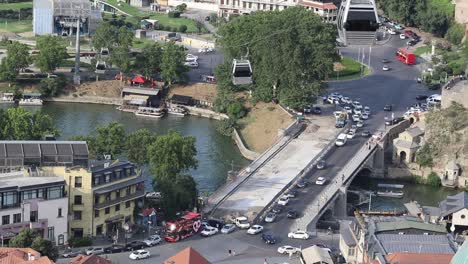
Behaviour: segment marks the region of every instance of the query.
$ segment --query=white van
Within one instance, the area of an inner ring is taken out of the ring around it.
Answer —
[[[338,146],[344,146],[347,140],[347,134],[343,133],[341,133],[337,138],[335,142],[335,145]]]
[[[236,226],[242,229],[246,229],[250,227],[250,223],[248,221],[247,217],[243,216],[241,216],[236,218],[235,218],[234,222]]]

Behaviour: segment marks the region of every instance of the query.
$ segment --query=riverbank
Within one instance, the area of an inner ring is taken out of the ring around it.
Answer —
[[[45,98],[44,101],[49,102],[54,102],[75,103],[96,104],[107,105],[111,105],[120,106],[122,103],[122,98],[97,97],[99,96],[76,96],[78,97],[70,96],[61,96],[59,97]]]

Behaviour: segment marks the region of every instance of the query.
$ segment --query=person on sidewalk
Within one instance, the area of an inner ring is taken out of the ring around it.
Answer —
[[[228,255],[231,256],[232,256],[232,252],[230,248],[228,251]]]

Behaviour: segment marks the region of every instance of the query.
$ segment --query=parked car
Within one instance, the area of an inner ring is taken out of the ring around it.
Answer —
[[[287,196],[290,198],[295,198],[297,195],[297,191],[293,190],[290,190],[289,192],[284,195]]]
[[[404,40],[405,38],[406,40],[406,35],[404,34],[400,34],[400,39]]]
[[[384,64],[382,68],[383,71],[389,71],[390,69],[388,65]]]
[[[370,137],[371,135],[370,131],[366,130],[364,131],[362,131],[361,136],[364,137]]]
[[[104,253],[118,253],[126,251],[126,250],[124,245],[120,245],[116,244],[117,245],[112,245],[108,247],[104,248]]]
[[[384,107],[384,111],[392,111],[392,105],[386,104]]]
[[[228,234],[232,232],[236,229],[236,226],[233,224],[227,224],[223,226],[221,230],[221,233],[224,234]]]
[[[370,115],[371,111],[369,106],[365,106],[363,112],[368,115]]]
[[[146,247],[146,244],[144,242],[140,241],[133,241],[131,242],[126,244],[125,248],[127,249],[125,250],[131,251],[139,249],[142,249]]]
[[[303,180],[299,180],[296,185],[298,188],[305,188],[307,186],[307,182]]]
[[[92,248],[87,248],[85,252],[86,252],[86,255],[90,255],[93,254],[97,255],[105,253],[104,252],[104,248],[100,247],[90,247]]]
[[[364,125],[365,124],[361,121],[360,121],[356,123],[356,127],[358,128],[362,128]]]
[[[399,123],[400,122],[404,120],[404,118],[402,117],[396,117],[396,118],[389,120],[388,120],[384,123],[387,125],[394,125]]]
[[[150,252],[149,252],[145,250],[139,250],[132,252],[129,256],[130,259],[135,260],[145,259],[150,257]]]
[[[418,41],[417,41],[413,39],[407,42],[408,47],[409,46],[413,46],[416,45]]]
[[[222,229],[223,225],[224,227],[224,222],[222,220],[214,219],[208,219],[207,222],[209,226],[217,228],[218,230]]]
[[[299,230],[295,231],[288,233],[288,238],[301,239],[305,239],[303,240],[309,239],[310,235],[305,231],[304,231]]]
[[[191,54],[187,54],[186,57],[186,62],[195,61],[199,60],[198,59],[198,56]]]
[[[278,203],[278,205],[281,205],[286,206],[289,202],[289,197],[284,195],[283,196],[279,198]]]
[[[357,131],[353,130],[350,129],[347,133],[347,138],[350,139],[354,138],[355,134],[357,133],[355,132]]]
[[[425,100],[429,97],[426,95],[417,95],[416,98],[416,100]]]
[[[192,68],[198,68],[198,66],[199,66],[197,61],[188,61],[183,64],[186,66]]]
[[[278,214],[282,213],[283,209],[283,206],[277,205],[279,206],[275,206],[272,210],[272,212],[276,213],[274,214]]]
[[[272,212],[270,212],[266,215],[265,220],[265,222],[270,223],[274,222],[276,218],[276,214]]]
[[[236,226],[242,229],[246,229],[250,227],[250,223],[248,221],[247,217],[243,216],[242,216],[235,218],[234,223],[235,221]]]
[[[364,112],[361,116],[361,119],[365,120],[369,119],[369,115],[365,113]]]
[[[358,122],[361,121],[360,115],[356,114],[354,114],[353,116],[352,114],[352,119],[354,122]]]
[[[202,229],[204,229],[210,227],[210,226],[207,222],[203,221],[201,224]]]
[[[323,177],[319,177],[316,181],[316,184],[319,185],[324,185],[326,181],[327,180]]]
[[[259,225],[254,225],[250,227],[247,231],[248,234],[254,235],[259,233],[263,231],[263,226]]]
[[[83,250],[78,249],[74,250],[69,250],[65,251],[62,255],[63,258],[73,258],[79,255],[84,255],[87,253]]]
[[[385,64],[389,63],[390,61],[387,59],[382,59],[382,63]]]
[[[160,236],[158,235],[153,235],[151,236],[147,239],[143,241],[148,247],[157,245],[157,244],[161,243],[162,240]]]
[[[301,252],[301,249],[299,248],[286,245],[278,248],[278,253],[283,254],[295,254]]]
[[[287,212],[287,218],[294,219],[298,217],[298,212],[294,210],[291,210]]]
[[[266,244],[275,244],[276,242],[276,240],[274,236],[270,234],[263,234],[262,233],[261,238]]]
[[[323,160],[319,160],[317,163],[316,168],[320,170],[324,169],[326,165],[325,161]]]
[[[216,234],[217,232],[218,234],[218,228],[212,227],[211,226],[206,228],[200,233],[200,235],[205,237],[212,236]]]
[[[313,107],[312,112],[314,114],[321,114],[322,112],[321,108],[316,106],[317,107]]]

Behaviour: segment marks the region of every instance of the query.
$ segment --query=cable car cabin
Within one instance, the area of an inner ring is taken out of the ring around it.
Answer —
[[[339,41],[346,45],[369,45],[373,44],[376,38],[376,32],[379,27],[378,23],[379,23],[376,7],[374,0],[343,0],[339,10],[337,23],[339,36]]]
[[[409,51],[405,48],[400,48],[396,53],[396,58],[402,62],[408,65],[414,65],[416,62],[416,58],[415,54]]]
[[[109,56],[109,49],[107,48],[101,48],[100,55],[103,57]]]
[[[252,70],[251,65],[249,60],[235,60],[234,58],[233,63],[233,71],[232,73],[233,77],[232,81],[234,85],[248,85],[252,84]]]
[[[96,64],[96,73],[100,74],[104,74],[106,70],[106,62],[98,61]]]
[[[188,212],[188,213],[175,220],[166,222],[166,230],[164,239],[168,242],[176,242],[191,236],[197,233],[202,230],[201,223],[201,214],[193,212]]]

